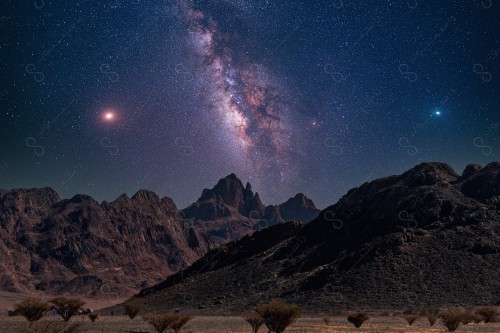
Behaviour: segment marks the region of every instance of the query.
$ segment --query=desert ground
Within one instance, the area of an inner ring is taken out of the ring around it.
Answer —
[[[303,333],[316,332],[320,333],[347,332],[399,332],[403,333],[418,332],[446,332],[444,326],[438,322],[431,328],[425,318],[420,318],[410,327],[403,318],[391,316],[373,316],[358,330],[343,317],[331,317],[330,325],[326,326],[321,317],[303,317],[285,331],[288,332]],[[138,333],[155,332],[155,330],[142,320],[139,316],[132,320],[125,316],[102,316],[93,323],[85,316],[78,316],[71,319],[70,322],[82,322],[82,332],[89,333],[126,333],[133,332]],[[182,331],[188,333],[200,333],[204,332],[211,333],[251,333],[250,326],[242,319],[238,317],[202,316],[194,318]],[[23,317],[8,317],[3,314],[0,318],[0,333],[10,333],[29,332],[27,323]],[[495,333],[500,332],[500,323],[480,324],[461,325],[456,332],[488,332]],[[42,321],[63,321],[57,317],[46,317]],[[266,327],[261,327],[258,333],[267,333]]]

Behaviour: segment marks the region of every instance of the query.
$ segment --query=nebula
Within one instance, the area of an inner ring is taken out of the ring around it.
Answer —
[[[220,120],[223,131],[233,148],[255,170],[257,178],[277,179],[282,182],[290,180],[295,171],[290,161],[292,149],[291,134],[293,130],[290,104],[283,89],[264,66],[253,62],[249,58],[237,52],[231,48],[232,39],[237,38],[234,34],[221,31],[217,20],[208,14],[194,8],[190,1],[183,0],[178,3],[184,21],[188,28],[189,44],[194,54],[200,61],[207,91],[206,96],[208,108],[214,119]]]

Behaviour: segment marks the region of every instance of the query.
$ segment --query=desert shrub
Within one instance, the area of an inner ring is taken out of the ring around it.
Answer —
[[[177,333],[181,331],[181,329],[193,318],[190,316],[184,315],[174,314],[174,318],[173,321],[170,326],[175,333]]]
[[[147,314],[142,316],[142,318],[155,328],[157,332],[161,333],[167,329],[173,322],[175,319],[175,315],[170,313],[162,312],[163,313],[151,314]]]
[[[301,310],[299,306],[292,304],[288,304],[280,300],[275,299],[268,303],[260,305],[255,309],[256,313],[260,315],[264,321],[264,323],[270,331],[277,333],[281,333],[285,331],[285,329],[297,320],[300,316]]]
[[[78,333],[82,332],[81,323],[71,323],[71,324],[59,322],[55,322],[51,321],[52,322],[42,322],[36,323],[25,329],[22,333]]]
[[[325,316],[324,318],[323,316],[323,321],[327,326],[330,325],[331,321],[331,320],[330,318]]]
[[[412,311],[407,311],[403,312],[402,316],[408,323],[411,326],[420,316],[419,314]]]
[[[94,322],[95,322],[95,321],[98,317],[99,316],[97,312],[93,313],[95,312],[93,312],[88,315],[91,321]]]
[[[484,321],[486,323],[490,323],[500,321],[500,312],[497,308],[493,307],[482,307],[476,311],[476,314],[480,316]]]
[[[131,299],[124,303],[123,304],[123,309],[124,307],[126,313],[129,317],[130,319],[134,319],[140,311],[142,306],[142,302],[140,300],[136,299]]]
[[[54,305],[54,307],[64,320],[65,321],[69,321],[71,317],[78,313],[81,309],[85,303],[79,299],[73,298],[60,297],[56,297],[48,301]]]
[[[446,309],[439,312],[439,317],[444,326],[449,330],[447,331],[455,331],[460,325],[460,324],[464,318],[465,314],[463,310],[459,309]]]
[[[48,303],[40,301],[35,299],[27,298],[22,301],[14,306],[16,311],[23,316],[30,322],[38,321],[40,319],[44,316],[46,312],[50,310],[50,307]]]
[[[474,312],[473,309],[469,309],[464,312],[463,313],[463,317],[461,321],[462,324],[468,324],[473,322],[475,323],[479,323],[482,321],[482,317]]]
[[[260,327],[264,324],[264,320],[263,319],[260,315],[255,312],[252,311],[243,317],[243,318],[252,328],[253,333],[257,333]]]
[[[362,324],[369,319],[369,317],[366,313],[362,312],[359,312],[352,314],[347,317],[347,320],[350,322],[357,328],[361,327]]]
[[[429,322],[430,326],[433,326],[437,320],[438,319],[438,315],[435,313],[428,313],[425,315]]]

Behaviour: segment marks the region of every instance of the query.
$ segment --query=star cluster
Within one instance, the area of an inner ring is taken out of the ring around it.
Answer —
[[[424,160],[450,163],[459,173],[466,164],[498,161],[500,154],[499,46],[498,3],[486,1],[287,1],[199,0],[72,2],[41,1],[23,2],[8,0],[0,20],[0,70],[3,78],[0,87],[0,188],[53,186],[65,198],[81,192],[102,200],[112,200],[122,193],[132,194],[142,187],[173,198],[182,209],[195,199],[203,188],[211,187],[218,179],[234,171],[244,182],[249,181],[266,204],[279,203],[302,191],[321,208],[333,203],[350,188],[375,178],[401,172]]]

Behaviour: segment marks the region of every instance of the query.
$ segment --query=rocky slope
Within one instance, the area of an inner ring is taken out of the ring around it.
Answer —
[[[371,181],[351,190],[335,204],[323,210],[317,218],[304,226],[297,222],[276,225],[211,251],[187,269],[171,276],[156,286],[143,289],[138,295],[149,309],[163,309],[182,308],[194,312],[238,314],[261,302],[273,297],[279,297],[300,304],[307,312],[328,311],[353,308],[421,308],[430,306],[500,304],[500,163],[492,163],[484,167],[470,164],[460,176],[448,165],[440,163],[423,163],[400,175],[387,177]]]
[[[279,220],[267,221],[262,219],[264,208],[257,195],[252,193],[249,185],[242,190],[241,182],[234,174],[222,179],[212,190],[206,190],[200,199],[201,205],[180,211],[170,197],[161,198],[153,192],[141,190],[130,198],[126,195],[122,195],[112,202],[99,203],[89,196],[77,195],[70,199],[62,200],[56,192],[49,188],[0,191],[0,290],[4,291],[49,294],[76,294],[86,296],[107,295],[114,298],[126,296],[140,289],[162,281],[165,277],[187,267],[210,249],[244,236]],[[225,208],[226,212],[211,211],[204,203],[212,200],[215,193],[215,203]],[[308,215],[310,209],[302,211],[300,205],[291,209],[300,218]]]

